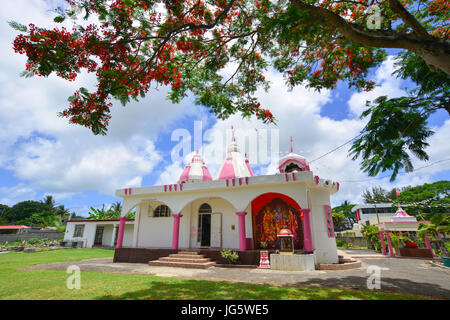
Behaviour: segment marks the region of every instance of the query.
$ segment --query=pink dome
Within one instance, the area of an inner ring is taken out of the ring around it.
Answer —
[[[255,176],[251,168],[247,157],[243,157],[236,142],[233,131],[232,141],[227,148],[227,154],[226,158],[224,162],[219,169],[215,177],[215,180],[222,180]]]
[[[278,168],[281,174],[282,173],[294,171],[310,171],[309,163],[307,161],[304,157],[295,153],[293,153],[293,139],[291,135],[291,146],[290,153],[279,160],[278,167]]]
[[[200,155],[197,150],[196,154],[193,157],[191,163],[187,164],[179,178],[178,183],[186,182],[205,181],[211,181],[212,177],[210,173]]]
[[[396,212],[395,217],[394,215],[391,219],[392,222],[415,222],[417,221],[416,217],[415,217],[408,215],[406,211],[401,207],[400,203],[398,203],[398,209]]]

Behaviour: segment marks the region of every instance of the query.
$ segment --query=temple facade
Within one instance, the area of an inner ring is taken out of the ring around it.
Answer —
[[[227,155],[213,179],[198,151],[183,171],[178,181],[168,185],[121,189],[116,191],[116,196],[123,198],[122,218],[120,219],[117,243],[117,248],[125,247],[123,240],[123,232],[127,214],[136,209],[133,236],[129,247],[155,249],[167,248],[172,250],[185,249],[222,249],[229,248],[241,251],[268,249],[278,249],[277,234],[283,227],[291,230],[294,236],[294,245],[296,252],[314,253],[315,263],[338,263],[338,259],[330,203],[330,196],[339,190],[339,183],[314,175],[305,158],[292,152],[280,159],[278,167],[279,173],[273,175],[255,176],[246,155],[242,155],[233,135],[232,140],[227,149]]]

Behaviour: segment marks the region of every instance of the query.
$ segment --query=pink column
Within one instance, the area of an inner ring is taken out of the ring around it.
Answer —
[[[174,221],[173,228],[172,248],[172,249],[176,250],[178,249],[179,235],[179,229],[180,219],[182,216],[182,214],[173,214]]]
[[[385,230],[385,232],[387,239],[389,250],[389,255],[390,257],[394,257],[395,256],[393,250],[389,231]]]
[[[387,255],[385,244],[384,240],[383,231],[379,231],[380,238],[381,242],[382,250],[383,255]]]
[[[123,238],[124,234],[125,224],[127,218],[126,217],[122,217],[118,219],[120,220],[119,225],[118,237],[117,241],[116,248],[121,248],[123,243]]]
[[[303,216],[303,221],[304,251],[307,252],[313,252],[313,248],[312,237],[310,219],[310,209],[304,209],[302,210]]]
[[[425,238],[425,242],[427,247],[431,252],[434,258],[435,257],[436,257],[431,246],[429,239],[426,233],[424,237]]]
[[[246,249],[246,238],[245,219],[245,215],[248,213],[244,212],[236,212],[236,213],[238,216],[238,225],[239,231],[238,229],[239,235],[239,250],[241,251],[245,251]]]

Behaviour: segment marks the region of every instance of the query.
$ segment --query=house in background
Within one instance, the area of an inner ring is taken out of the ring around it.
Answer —
[[[387,203],[365,204],[356,204],[352,209],[355,215],[356,222],[351,230],[344,231],[339,233],[340,235],[347,236],[362,237],[361,230],[362,226],[367,225],[376,225],[380,223],[387,222],[391,221],[391,217],[395,216],[396,212],[393,208],[393,203]]]
[[[8,225],[4,226],[0,226],[0,234],[22,234],[27,232],[29,228],[28,226],[22,225]]]
[[[119,219],[76,219],[67,221],[66,230],[64,237],[64,241],[68,243],[81,243],[80,247],[91,248],[95,246],[111,247],[115,247],[117,242]],[[123,237],[123,243],[126,245],[131,245],[133,235],[134,223],[134,219],[126,219]]]

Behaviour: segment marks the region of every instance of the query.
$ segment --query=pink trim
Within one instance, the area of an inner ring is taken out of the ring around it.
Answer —
[[[243,185],[242,184],[242,178],[239,178],[239,186]]]
[[[235,185],[235,179],[233,177],[232,182],[233,188]]]
[[[167,185],[164,185],[164,192],[167,192]]]
[[[226,179],[232,179],[236,177],[231,158],[227,158],[225,162],[219,175],[219,180]]]
[[[132,188],[129,188],[129,195],[133,194],[132,193]]]
[[[189,179],[190,166],[188,164],[184,169],[179,179],[179,181],[188,181]]]
[[[179,185],[180,187],[180,191],[183,191],[183,183],[180,183]]]
[[[382,249],[383,255],[387,255],[387,250],[386,252],[385,244],[384,240],[383,231],[379,231],[379,234],[381,242]]]
[[[289,180],[288,173],[285,173],[285,181],[288,182]]]
[[[426,245],[427,247],[431,252],[433,257],[437,257],[436,256],[434,253],[432,248],[428,237],[426,233],[424,236]]]
[[[239,250],[241,251],[245,251],[246,249],[246,236],[245,215],[248,213],[246,212],[236,212],[236,215],[238,215],[238,225],[239,231],[238,229],[239,237]]]
[[[250,160],[246,159],[245,162],[251,176],[255,176],[255,175],[249,163],[249,161]]]
[[[229,187],[229,180],[227,178],[226,182],[226,186]]]
[[[390,236],[390,232],[386,230],[385,231],[385,232],[387,239],[389,250],[389,256],[391,257],[395,257],[393,250],[392,244]]]
[[[318,186],[319,182],[319,176],[315,176],[314,178],[315,180],[315,182]]]
[[[128,191],[127,187],[126,189],[125,187],[125,195],[127,195]]]
[[[119,224],[118,237],[117,241],[116,248],[122,248],[124,233],[125,226],[126,220],[128,218],[124,217],[120,217],[122,218],[119,218]]]
[[[212,177],[209,171],[205,165],[202,169],[203,175],[203,180],[201,181],[212,181]]]
[[[247,186],[249,181],[248,177],[245,177],[245,182]]]
[[[334,225],[332,217],[332,213],[331,206],[329,205],[324,205],[325,215],[327,225],[327,229],[328,237],[330,238],[334,238],[335,236],[334,229]]]
[[[180,218],[184,215],[180,214],[173,214],[174,222],[173,229],[172,248],[172,249],[176,250],[178,249],[179,235],[179,230]]]
[[[337,191],[339,191],[340,187],[340,183],[338,182],[336,182],[337,187]]]
[[[419,222],[416,221],[400,221],[396,222],[383,222],[375,225],[395,224],[415,224]]]
[[[292,177],[293,181],[296,181],[295,172],[292,172]]]
[[[172,190],[172,185],[170,183],[169,188],[169,192],[173,191]]]
[[[302,209],[301,211],[303,215],[303,222],[304,242],[304,251],[309,252],[313,252],[313,246],[311,229],[310,216],[310,209]]]
[[[120,221],[120,218],[116,218],[118,219],[81,219],[69,220],[66,222],[99,222]],[[134,221],[134,219],[130,218],[126,218],[126,221]]]
[[[302,171],[310,171],[310,169],[309,165],[306,160],[300,160],[293,158],[288,158],[279,165],[278,168],[281,171],[285,164],[289,162],[294,162],[302,166]]]

